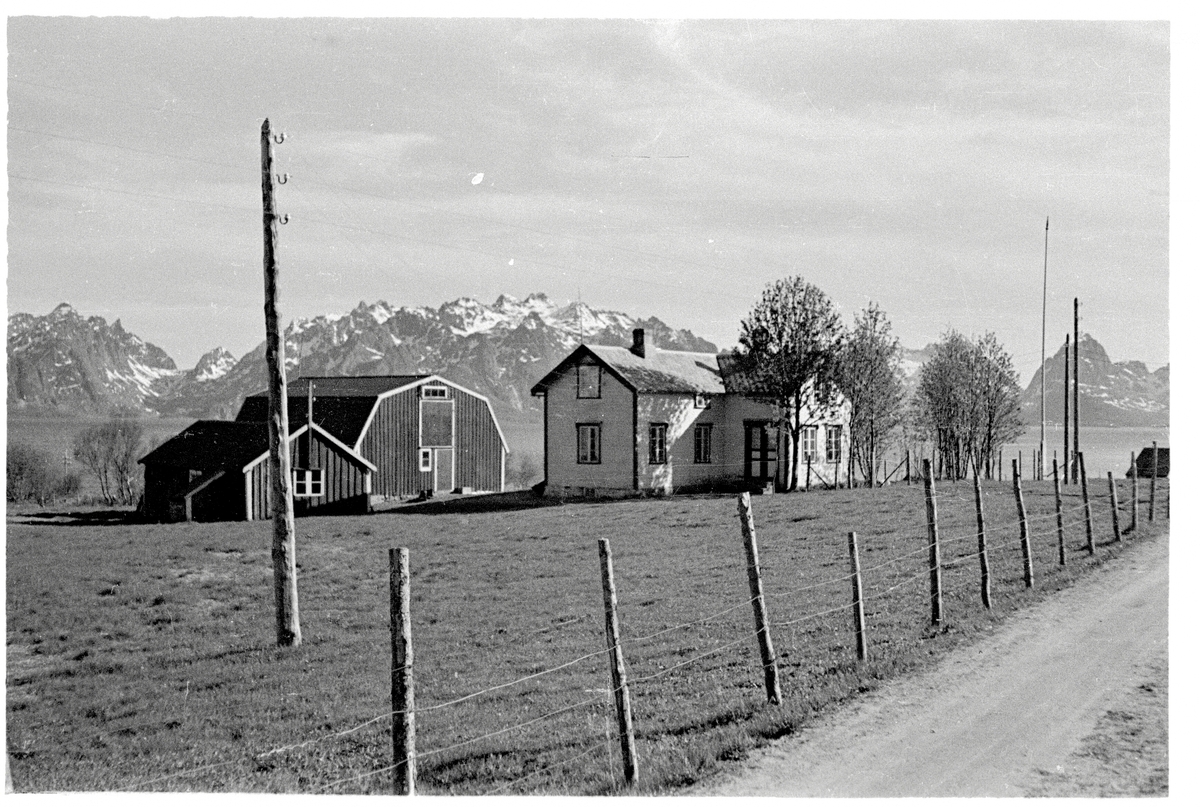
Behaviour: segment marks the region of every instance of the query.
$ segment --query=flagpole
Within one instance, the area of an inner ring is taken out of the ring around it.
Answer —
[[[1042,336],[1041,349],[1041,425],[1039,455],[1039,474],[1041,478],[1045,478],[1045,460],[1044,451],[1046,442],[1045,433],[1046,428],[1045,417],[1045,355],[1047,288],[1048,268],[1048,242],[1049,218],[1047,216],[1045,230],[1043,287]]]

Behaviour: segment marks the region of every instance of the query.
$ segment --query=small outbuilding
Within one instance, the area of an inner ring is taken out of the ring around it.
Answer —
[[[215,421],[198,421],[139,460],[145,467],[145,491],[142,509],[144,517],[157,521],[210,521],[267,519],[272,515],[268,486],[269,433],[266,423]],[[332,514],[369,512],[374,465],[321,427],[302,421],[290,424],[289,443],[297,514]]]
[[[1157,449],[1157,472],[1155,472],[1155,447],[1149,447],[1143,448],[1135,461],[1136,470],[1138,478],[1148,479],[1153,476],[1157,478],[1164,479],[1169,476],[1170,464],[1170,447],[1160,446]],[[1134,471],[1133,467],[1124,474],[1128,478],[1132,478]]]

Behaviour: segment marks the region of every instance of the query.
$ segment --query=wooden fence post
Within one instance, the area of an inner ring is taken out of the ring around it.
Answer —
[[[781,701],[781,693],[778,678],[777,662],[769,630],[769,624],[761,582],[757,544],[749,493],[744,492],[739,496],[738,505],[747,564],[747,570],[753,605],[755,624],[764,676],[767,698],[770,703],[778,705]]]
[[[1086,473],[1083,454],[1081,452],[1077,455],[1076,466],[1081,484],[1084,507],[1086,530],[1086,542],[1089,553],[1094,555],[1095,551],[1092,516],[1089,499]]]
[[[1055,457],[1053,461],[1054,487],[1057,529],[1059,565],[1064,567],[1066,564],[1065,541],[1063,519],[1061,488],[1057,458]]]
[[[806,455],[806,478],[805,489],[807,493],[811,488],[812,460],[811,454]]]
[[[1113,474],[1110,470],[1107,474],[1109,483],[1110,501],[1114,538],[1115,542],[1121,542],[1121,536],[1119,522],[1119,510],[1116,486]]]
[[[856,636],[857,656],[858,660],[866,660],[866,640],[864,607],[862,593],[862,584],[856,533],[852,531],[848,533],[851,570],[853,606]]]
[[[943,619],[943,608],[941,584],[940,548],[938,538],[936,495],[930,460],[925,459],[922,468],[925,484],[925,493],[929,542],[929,563],[930,585],[931,618],[933,626],[941,626]]]
[[[981,572],[981,596],[983,607],[991,609],[990,572],[987,551],[985,525],[982,504],[982,494],[977,464],[974,469],[974,489],[977,520],[978,548]]]
[[[634,739],[631,700],[620,643],[617,603],[609,541],[605,539],[597,539],[601,561],[602,583],[604,597],[606,628],[614,697],[623,758],[625,780],[628,785],[636,785],[639,776],[638,763]]]
[[[393,795],[415,795],[415,702],[413,686],[413,652],[411,634],[409,553],[407,548],[391,548],[389,552],[390,580],[390,617],[392,647],[391,670]]]
[[[1131,479],[1131,532],[1136,533],[1138,527],[1139,489],[1135,455],[1134,452],[1131,452],[1131,468],[1132,472]]]
[[[1032,567],[1032,561],[1028,526],[1020,481],[1021,477],[1017,460],[1013,460],[1013,484],[1018,510],[1020,529],[1020,543],[1022,552],[1024,575],[1024,581],[1027,588],[1033,588]]]
[[[1158,450],[1157,441],[1152,441],[1152,467],[1150,481],[1150,498],[1148,520],[1153,522],[1155,517],[1156,501],[1156,487],[1158,463]],[[1135,474],[1137,472],[1135,467]]]

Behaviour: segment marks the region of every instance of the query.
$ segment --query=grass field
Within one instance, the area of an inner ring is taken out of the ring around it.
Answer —
[[[1067,493],[1067,566],[1059,567],[1050,483],[1025,485],[1033,539],[1035,589],[1024,588],[1014,499],[1008,482],[985,486],[994,605],[989,613],[980,604],[972,488],[964,483],[939,485],[946,624],[941,631],[930,630],[924,500],[920,486],[755,497],[753,505],[784,703],[770,707],[764,698],[735,499],[723,496],[550,504],[521,493],[434,502],[373,516],[300,519],[297,524],[303,646],[288,651],[275,648],[268,523],[149,525],[88,523],[7,525],[8,749],[17,790],[164,790],[387,793],[391,787],[387,549],[409,546],[412,572],[419,793],[606,793],[622,790],[605,646],[597,538],[611,540],[642,777],[641,793],[668,793],[889,677],[925,666],[948,649],[986,633],[1012,612],[1118,556],[1103,483],[1092,481],[1096,556],[1084,551],[1078,487]],[[868,661],[856,663],[850,612],[846,532],[859,532],[869,635]],[[1164,510],[1148,526],[1143,502],[1142,531],[1169,529]]]

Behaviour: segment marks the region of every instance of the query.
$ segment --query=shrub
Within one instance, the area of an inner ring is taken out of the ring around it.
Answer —
[[[33,501],[40,505],[44,505],[56,499],[71,496],[78,492],[80,484],[79,475],[72,474],[64,476],[55,471],[55,465],[47,454],[31,446],[21,443],[10,443],[7,448],[6,500],[16,502]]]

